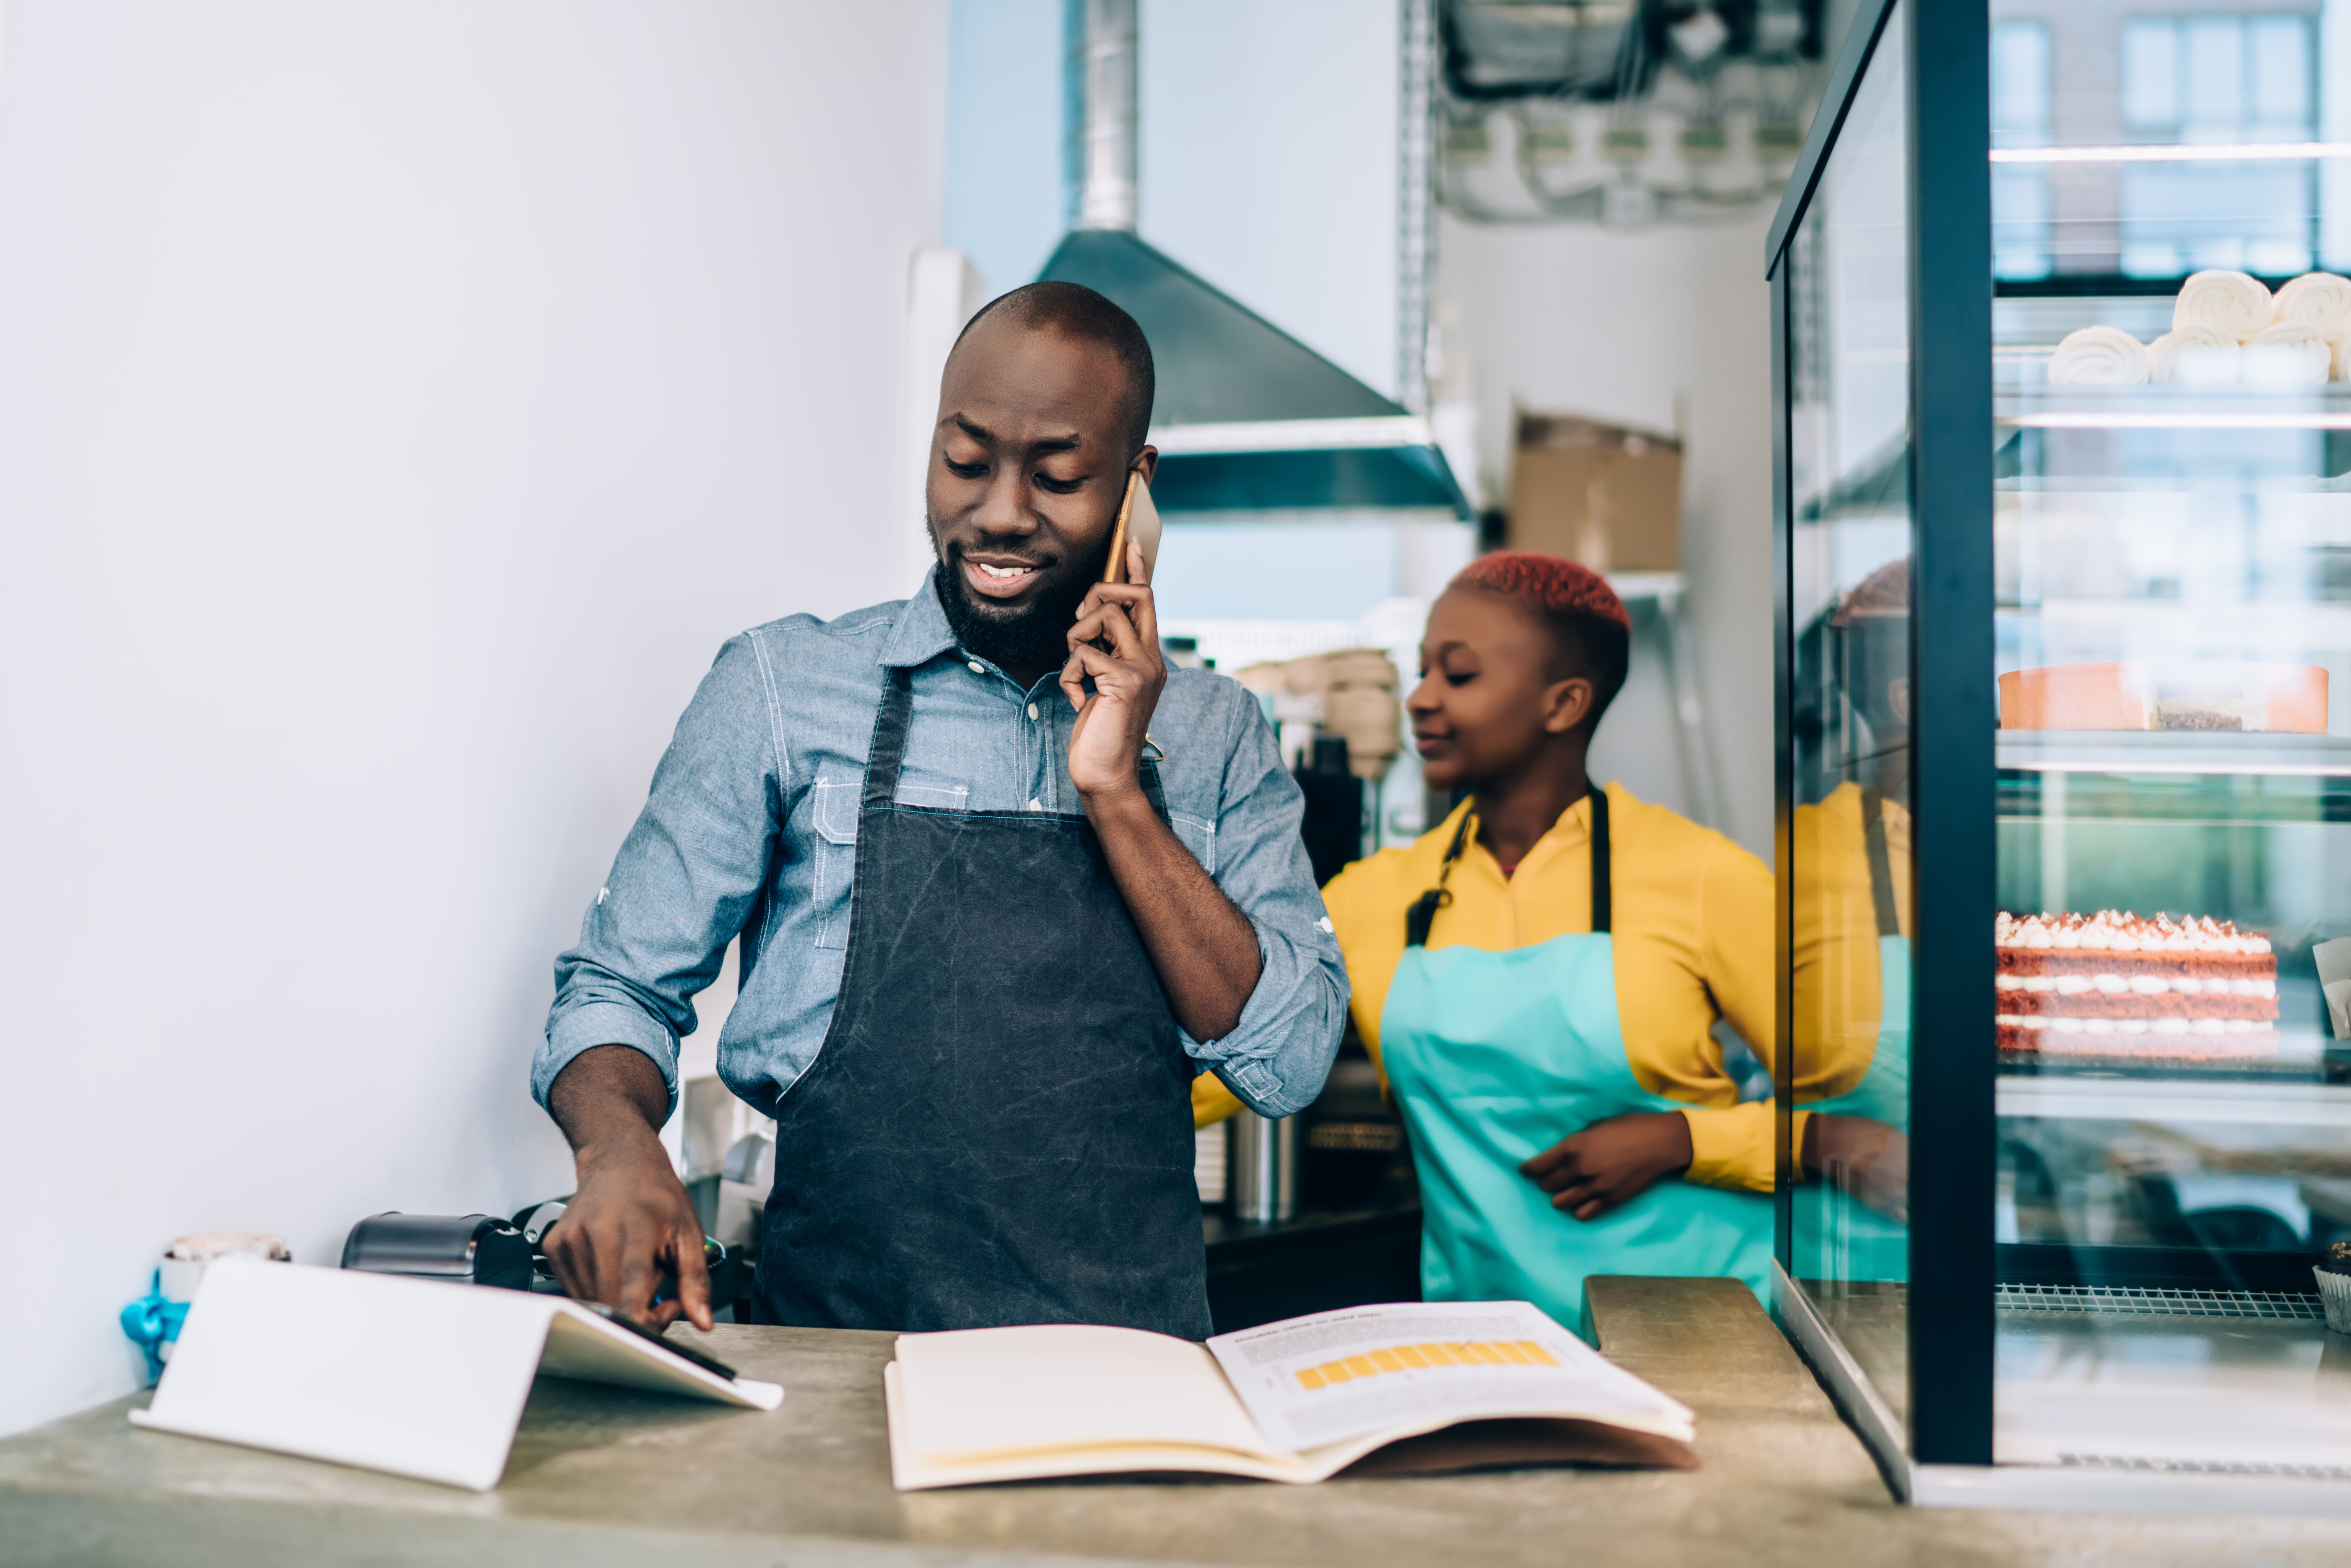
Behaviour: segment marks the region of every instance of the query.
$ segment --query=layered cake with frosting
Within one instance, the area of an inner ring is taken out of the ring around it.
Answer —
[[[2323,667],[2283,664],[2191,660],[2074,664],[2014,670],[1998,676],[2001,727],[2010,730],[2177,730],[2325,734],[2328,727],[2328,672]]]
[[[1997,915],[1998,1044],[2003,1052],[2188,1060],[2268,1058],[2278,1054],[2276,958],[2268,937],[2207,918],[2137,915],[2107,910],[2095,915]]]

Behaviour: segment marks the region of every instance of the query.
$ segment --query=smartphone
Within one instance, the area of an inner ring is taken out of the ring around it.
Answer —
[[[1123,583],[1128,580],[1125,546],[1130,542],[1139,545],[1144,552],[1146,572],[1155,572],[1155,561],[1163,533],[1160,516],[1139,470],[1130,471],[1110,544],[1103,580],[1107,583]]]
[[[662,1331],[638,1322],[602,1303],[584,1302],[576,1303],[590,1312],[653,1343],[697,1366],[731,1381],[739,1376],[735,1368],[692,1345],[668,1340]]]

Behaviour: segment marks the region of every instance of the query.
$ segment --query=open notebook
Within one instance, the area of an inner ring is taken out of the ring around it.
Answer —
[[[1353,1465],[1357,1473],[1408,1474],[1517,1463],[1567,1462],[1695,1468],[1690,1410],[1604,1359],[1529,1302],[1401,1303],[1343,1309],[1217,1336],[1202,1344],[1143,1331],[1085,1325],[1048,1325],[900,1335],[885,1379],[893,1480],[899,1490],[1103,1473],[1200,1471],[1290,1482],[1317,1482]]]

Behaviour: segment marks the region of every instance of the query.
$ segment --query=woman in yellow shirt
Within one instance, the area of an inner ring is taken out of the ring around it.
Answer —
[[[1570,1326],[1583,1322],[1583,1280],[1593,1273],[1733,1275],[1761,1292],[1771,1256],[1774,1134],[1769,1103],[1741,1103],[1709,1028],[1720,1016],[1759,1047],[1773,1040],[1773,879],[1758,860],[1723,837],[1614,787],[1593,789],[1584,766],[1592,733],[1627,671],[1631,620],[1597,575],[1554,557],[1497,553],[1472,563],[1433,606],[1422,648],[1423,678],[1408,705],[1427,785],[1471,797],[1420,841],[1348,867],[1324,891],[1353,986],[1353,1016],[1405,1120],[1422,1186],[1424,1296],[1432,1300],[1526,1299]]]

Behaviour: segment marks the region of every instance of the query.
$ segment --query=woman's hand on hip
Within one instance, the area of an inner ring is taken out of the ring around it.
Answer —
[[[1097,585],[1089,591],[1067,636],[1070,653],[1059,683],[1079,716],[1072,728],[1068,761],[1072,783],[1083,798],[1140,789],[1139,765],[1151,718],[1166,677],[1156,623],[1155,605],[1140,546],[1128,546],[1128,583]],[[1083,684],[1090,677],[1095,690],[1089,695]]]
[[[1521,1165],[1520,1171],[1552,1197],[1552,1207],[1583,1220],[1593,1219],[1626,1202],[1662,1179],[1680,1176],[1694,1159],[1687,1121],[1679,1112],[1628,1113],[1595,1122]]]

